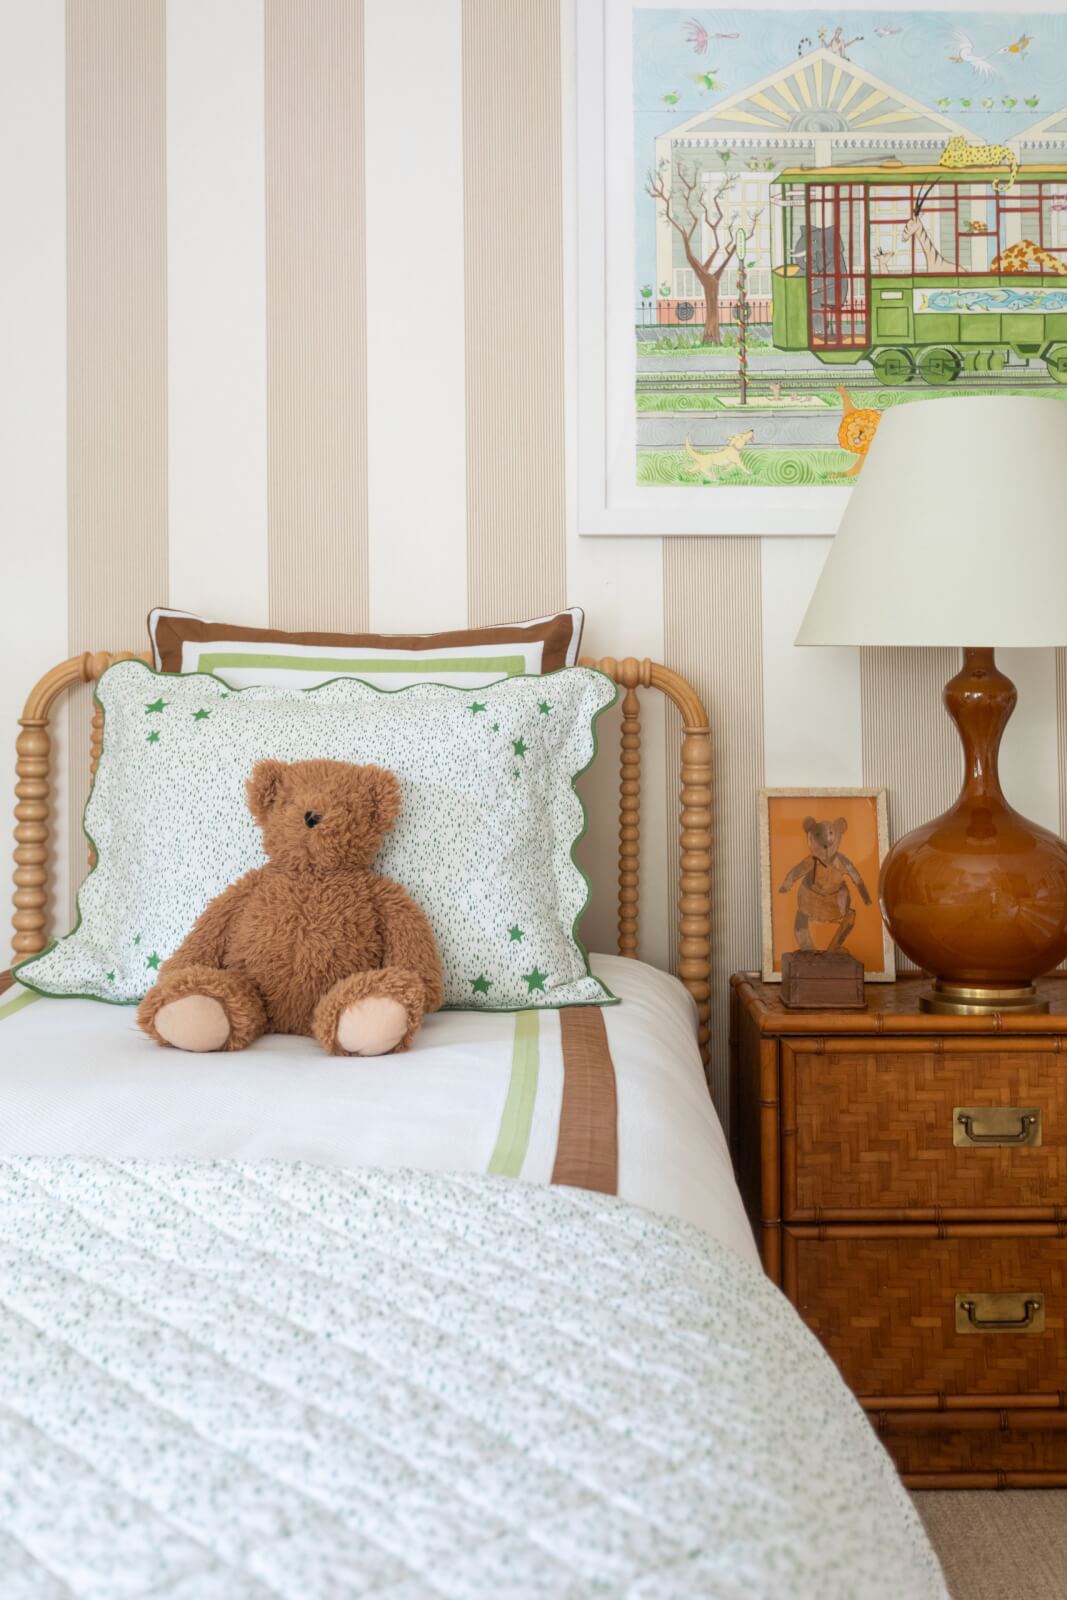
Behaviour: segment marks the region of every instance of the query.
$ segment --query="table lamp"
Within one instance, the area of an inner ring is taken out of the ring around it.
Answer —
[[[1047,1010],[1033,983],[1067,957],[1067,844],[1014,810],[1002,794],[997,765],[999,744],[1017,698],[1015,686],[995,665],[994,648],[1067,645],[1067,406],[1051,397],[958,397],[897,405],[884,414],[798,634],[797,645],[962,647],[963,668],[946,686],[943,699],[963,742],[963,787],[951,809],[900,839],[885,858],[878,885],[882,915],[903,953],[937,981],[920,1002],[927,1011],[977,1015]]]

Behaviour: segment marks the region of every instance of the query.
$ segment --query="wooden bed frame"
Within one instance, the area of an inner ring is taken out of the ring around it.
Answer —
[[[708,1063],[711,917],[711,742],[706,711],[698,695],[682,677],[650,659],[581,658],[581,665],[598,669],[622,687],[618,873],[618,954],[632,958],[637,956],[639,927],[641,783],[641,738],[639,689],[658,689],[681,715],[680,776],[680,877],[678,909],[677,974],[695,1000],[698,1012],[700,1048],[706,1068]],[[132,651],[100,652],[81,653],[55,666],[37,682],[26,701],[16,745],[14,948],[20,959],[43,949],[49,936],[47,917],[52,852],[51,743],[49,723],[53,707],[67,690],[86,682],[95,682],[110,665],[122,659],[151,659]],[[94,700],[90,744],[91,771],[95,770],[102,746],[103,715]]]

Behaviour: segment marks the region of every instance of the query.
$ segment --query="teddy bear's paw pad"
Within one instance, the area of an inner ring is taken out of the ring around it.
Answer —
[[[408,1030],[409,1020],[405,1007],[392,998],[381,996],[370,996],[349,1006],[340,1015],[337,1030],[337,1045],[344,1053],[368,1056],[390,1053],[403,1038]]]
[[[208,1052],[221,1050],[228,1041],[231,1031],[229,1019],[223,1006],[218,1000],[205,995],[193,994],[162,1005],[154,1019],[154,1028],[168,1044],[187,1051]]]

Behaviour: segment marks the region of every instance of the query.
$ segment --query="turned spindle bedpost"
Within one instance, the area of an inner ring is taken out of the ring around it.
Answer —
[[[601,670],[624,689],[620,792],[619,890],[619,953],[630,957],[637,954],[640,834],[640,733],[637,687],[659,689],[678,708],[682,719],[680,802],[680,873],[678,915],[678,976],[695,999],[698,1013],[701,1055],[707,1065],[710,1029],[711,908],[711,744],[707,713],[698,695],[682,677],[659,664],[646,659],[605,657],[600,659],[582,658],[581,664]]]
[[[68,689],[81,682],[93,682],[116,660],[129,658],[134,652],[84,652],[54,667],[33,687],[19,722],[20,730],[16,742],[16,753],[13,950],[19,960],[44,948],[47,941],[52,818],[51,797],[51,739],[49,723],[53,703]],[[94,701],[90,741],[91,773],[95,771],[102,743],[102,713]]]

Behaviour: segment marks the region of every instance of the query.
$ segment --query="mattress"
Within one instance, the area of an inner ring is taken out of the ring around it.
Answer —
[[[726,1141],[705,1086],[691,999],[679,981],[643,963],[607,955],[592,957],[593,968],[623,1003],[607,1008],[503,1013],[441,1012],[427,1019],[410,1052],[378,1059],[328,1058],[314,1041],[290,1036],[265,1037],[246,1052],[199,1056],[158,1048],[137,1029],[134,1007],[42,997],[17,987],[0,997],[0,1154],[304,1160],[333,1166],[490,1173],[540,1183],[567,1181],[612,1191],[632,1203],[694,1223],[753,1262],[758,1256],[734,1180]],[[605,1129],[614,1134],[616,1174],[603,1175]]]

